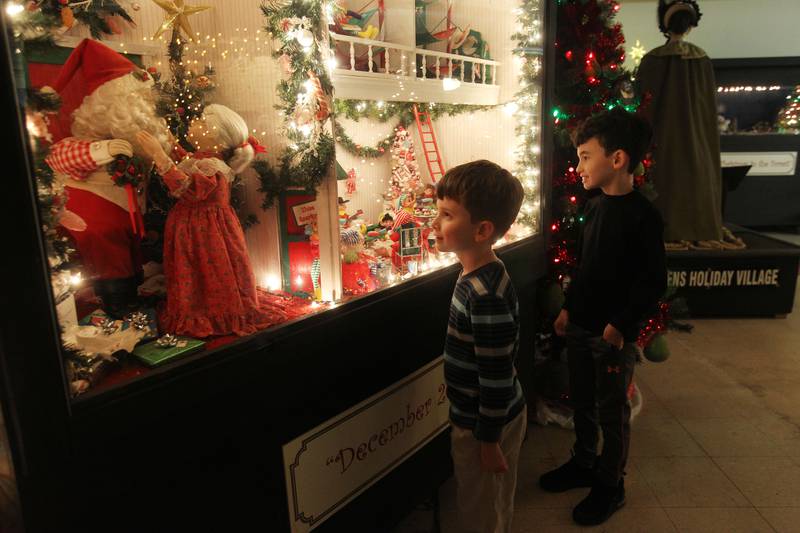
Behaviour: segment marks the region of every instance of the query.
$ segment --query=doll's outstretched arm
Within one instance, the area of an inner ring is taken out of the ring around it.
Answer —
[[[173,161],[164,151],[158,140],[147,132],[142,131],[137,134],[137,140],[140,144],[144,153],[154,161],[157,171],[162,177],[172,196],[180,198],[189,192],[195,200],[204,200],[217,186],[217,178],[214,172],[207,173],[195,172],[187,173],[176,166]]]

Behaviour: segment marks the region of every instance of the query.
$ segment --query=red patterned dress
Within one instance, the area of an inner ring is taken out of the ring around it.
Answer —
[[[257,288],[247,249],[243,231],[237,216],[230,204],[230,169],[217,154],[204,154],[197,152],[164,174],[164,181],[178,201],[167,217],[164,239],[164,269],[167,281],[167,304],[160,317],[163,332],[202,338],[218,335],[247,335],[284,321],[288,318],[280,299]]]

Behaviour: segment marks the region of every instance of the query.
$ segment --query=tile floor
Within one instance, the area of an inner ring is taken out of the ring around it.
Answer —
[[[603,526],[589,530],[608,532],[689,532],[708,533],[763,532],[800,533],[800,310],[783,319],[721,320],[694,320],[695,330],[691,334],[670,333],[671,358],[665,363],[640,365],[635,376],[643,395],[643,410],[633,423],[631,457],[626,482],[629,503]],[[514,532],[563,532],[587,530],[571,523],[571,509],[585,494],[588,488],[557,495],[545,493],[536,485],[539,475],[567,459],[572,439],[570,430],[532,425],[522,451],[514,524]],[[451,479],[440,491],[440,522],[444,533],[459,533],[455,527],[454,487]],[[431,530],[432,513],[415,512],[397,528],[396,533],[419,533]]]

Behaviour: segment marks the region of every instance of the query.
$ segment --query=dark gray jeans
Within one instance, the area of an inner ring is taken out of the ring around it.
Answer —
[[[567,328],[567,345],[570,382],[570,396],[574,411],[574,421],[576,440],[573,450],[577,463],[583,466],[596,468],[598,481],[609,486],[617,486],[624,473],[630,444],[630,419],[631,409],[627,393],[633,377],[638,349],[634,343],[626,343],[621,350],[612,346],[599,337],[578,326],[571,324]],[[601,456],[597,459],[598,430],[602,430],[604,443]]]

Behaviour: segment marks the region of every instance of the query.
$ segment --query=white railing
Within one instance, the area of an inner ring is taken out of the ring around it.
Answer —
[[[454,67],[460,68],[456,79],[463,83],[493,86],[497,85],[497,77],[499,62],[466,56],[410,47],[398,44],[330,33],[331,40],[336,59],[335,71],[356,75],[384,77],[388,78],[407,77],[421,80],[441,80],[453,78]]]

